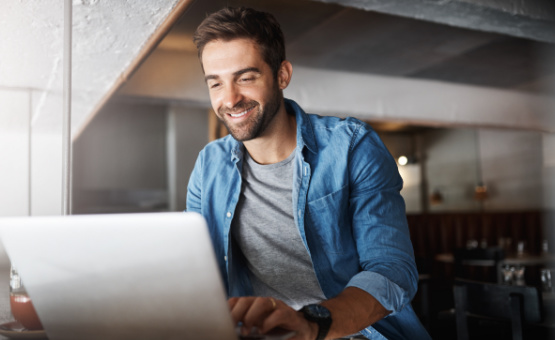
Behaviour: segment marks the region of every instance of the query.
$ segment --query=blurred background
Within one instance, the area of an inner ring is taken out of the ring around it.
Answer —
[[[284,95],[298,102],[307,112],[345,117],[352,116],[368,122],[379,133],[398,165],[405,184],[402,191],[421,274],[444,277],[451,275],[450,268],[439,267],[435,256],[465,245],[470,239],[494,246],[501,238],[524,239],[531,252],[538,252],[545,241],[555,248],[553,210],[555,203],[555,2],[548,0],[527,1],[463,0],[446,1],[266,0],[154,0],[130,2],[98,0],[73,0],[72,89],[72,156],[71,213],[80,214],[185,210],[187,182],[198,152],[210,141],[227,133],[213,115],[191,34],[206,15],[227,5],[244,5],[271,12],[283,26],[287,48],[287,57],[293,64],[293,80]],[[0,216],[59,215],[62,211],[62,144],[64,12],[62,1],[14,1],[0,3]]]

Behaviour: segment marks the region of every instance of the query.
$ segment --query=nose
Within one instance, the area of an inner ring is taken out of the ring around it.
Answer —
[[[235,107],[238,103],[242,101],[243,97],[236,85],[230,85],[225,88],[223,92],[222,96],[223,105],[228,108],[231,109]]]

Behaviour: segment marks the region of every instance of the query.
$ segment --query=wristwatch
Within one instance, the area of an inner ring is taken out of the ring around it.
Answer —
[[[331,313],[327,308],[321,305],[317,304],[311,304],[305,306],[300,310],[308,321],[315,322],[318,326],[318,332],[316,340],[323,340],[326,336],[330,328],[332,321]]]

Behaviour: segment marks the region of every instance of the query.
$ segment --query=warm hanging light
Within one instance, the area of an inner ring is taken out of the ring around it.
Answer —
[[[443,203],[443,197],[441,193],[438,189],[435,189],[430,196],[430,204],[434,205],[438,205]]]
[[[478,184],[475,188],[474,195],[474,199],[478,201],[483,201],[487,199],[488,197],[488,191],[487,186],[486,186],[482,183],[478,183]]]
[[[487,186],[483,182],[483,178],[481,164],[480,139],[479,141],[479,131],[475,130],[476,147],[477,161],[477,174],[478,182],[474,190],[474,199],[477,201],[482,202],[486,200],[489,196]]]
[[[398,157],[397,162],[400,166],[403,166],[411,164],[416,164],[417,162],[417,158],[413,156],[408,155],[410,156],[400,155],[402,156]]]

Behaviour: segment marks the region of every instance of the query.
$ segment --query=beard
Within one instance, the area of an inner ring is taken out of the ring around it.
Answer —
[[[218,111],[218,117],[226,127],[228,131],[236,140],[241,142],[251,140],[260,137],[268,128],[280,109],[282,98],[281,91],[277,90],[277,83],[272,96],[265,106],[261,107],[260,103],[254,100],[248,101],[242,101],[238,103],[232,108],[220,108]],[[250,113],[250,115],[247,120],[237,124],[232,122],[228,115],[229,112],[241,112],[252,108],[257,107],[255,112]]]

